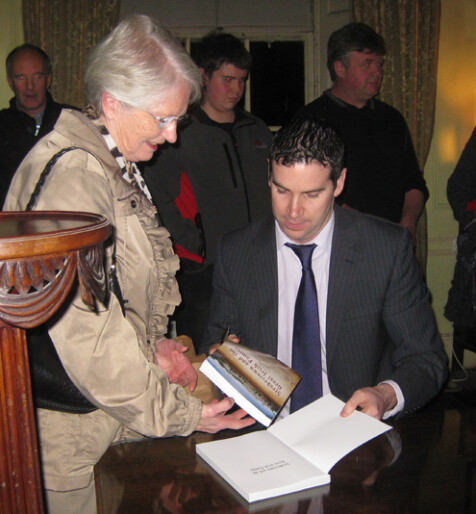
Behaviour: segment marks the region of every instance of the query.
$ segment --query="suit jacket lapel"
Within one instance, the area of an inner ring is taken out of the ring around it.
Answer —
[[[252,243],[249,261],[250,269],[255,288],[252,294],[255,295],[255,300],[249,299],[257,302],[257,314],[261,337],[261,341],[265,342],[266,352],[277,355],[278,302],[277,254],[276,248],[275,225],[274,218],[270,217],[269,219],[265,220]]]
[[[335,220],[329,276],[326,322],[326,346],[327,362],[329,363],[337,349],[337,342],[339,338],[339,330],[342,325],[343,318],[346,314],[347,300],[351,297],[358,271],[359,257],[358,228],[356,219],[342,208],[335,206]]]

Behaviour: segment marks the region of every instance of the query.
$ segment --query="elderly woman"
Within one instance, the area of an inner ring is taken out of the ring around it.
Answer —
[[[88,413],[76,414],[57,410],[37,409],[43,471],[49,512],[96,512],[93,475],[93,467],[112,442],[137,433],[151,437],[189,434],[195,430],[214,432],[223,428],[241,428],[254,422],[241,411],[225,415],[232,403],[230,399],[205,404],[185,391],[180,385],[196,386],[196,374],[183,353],[185,349],[180,343],[163,338],[169,316],[181,301],[174,275],[179,265],[166,230],[158,225],[157,214],[134,162],[149,160],[160,144],[175,142],[177,125],[190,103],[199,97],[201,84],[199,72],[179,43],[147,17],[137,15],[125,19],[90,54],[87,67],[86,82],[91,105],[82,113],[64,109],[51,133],[39,141],[17,170],[5,203],[5,210],[25,210],[30,199],[36,210],[80,210],[104,214],[114,225],[114,239],[106,248],[108,270],[115,261],[125,315],[116,296],[112,294],[107,307],[99,306],[97,313],[90,312],[76,293],[49,326],[49,334],[62,364],[75,386],[95,410]],[[53,156],[57,159],[37,195],[31,196],[45,167]]]

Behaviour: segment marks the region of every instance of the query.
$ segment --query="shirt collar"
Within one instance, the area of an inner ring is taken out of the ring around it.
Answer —
[[[316,244],[321,250],[330,254],[332,247],[332,241],[335,223],[335,213],[333,212],[331,217],[327,223],[324,227],[315,238],[307,243],[305,244]],[[277,221],[275,219],[277,248],[279,252],[286,243],[290,243],[297,244],[289,238],[281,229]]]

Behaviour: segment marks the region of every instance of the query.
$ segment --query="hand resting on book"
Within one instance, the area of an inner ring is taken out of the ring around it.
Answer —
[[[357,407],[364,413],[378,419],[382,419],[385,413],[393,409],[397,403],[397,397],[394,389],[389,383],[382,383],[374,387],[368,387],[360,389],[354,392],[350,399],[346,403],[340,415],[344,417],[349,416]]]

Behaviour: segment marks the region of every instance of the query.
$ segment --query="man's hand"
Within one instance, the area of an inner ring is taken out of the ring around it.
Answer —
[[[341,417],[348,417],[352,412],[358,408],[364,413],[378,419],[382,419],[383,415],[388,411],[394,408],[397,404],[397,397],[394,389],[389,383],[382,383],[375,387],[368,387],[357,390],[347,402],[341,412]]]
[[[190,361],[185,354],[188,349],[185,345],[173,339],[161,338],[156,343],[156,347],[155,356],[157,365],[166,373],[170,382],[178,384],[184,387],[188,385],[191,392],[194,392],[198,379],[197,374]]]
[[[234,334],[230,334],[227,338],[227,340],[238,344],[240,341],[240,340],[238,336]],[[210,355],[215,352],[222,343],[216,343],[212,345],[211,345],[209,349],[209,355]]]
[[[210,433],[215,433],[224,429],[233,429],[238,430],[250,426],[256,422],[253,418],[247,416],[246,412],[242,409],[237,410],[232,413],[227,415],[226,412],[232,407],[234,403],[233,399],[227,397],[220,401],[216,400],[203,404],[202,409],[202,414],[198,425],[197,430]]]

